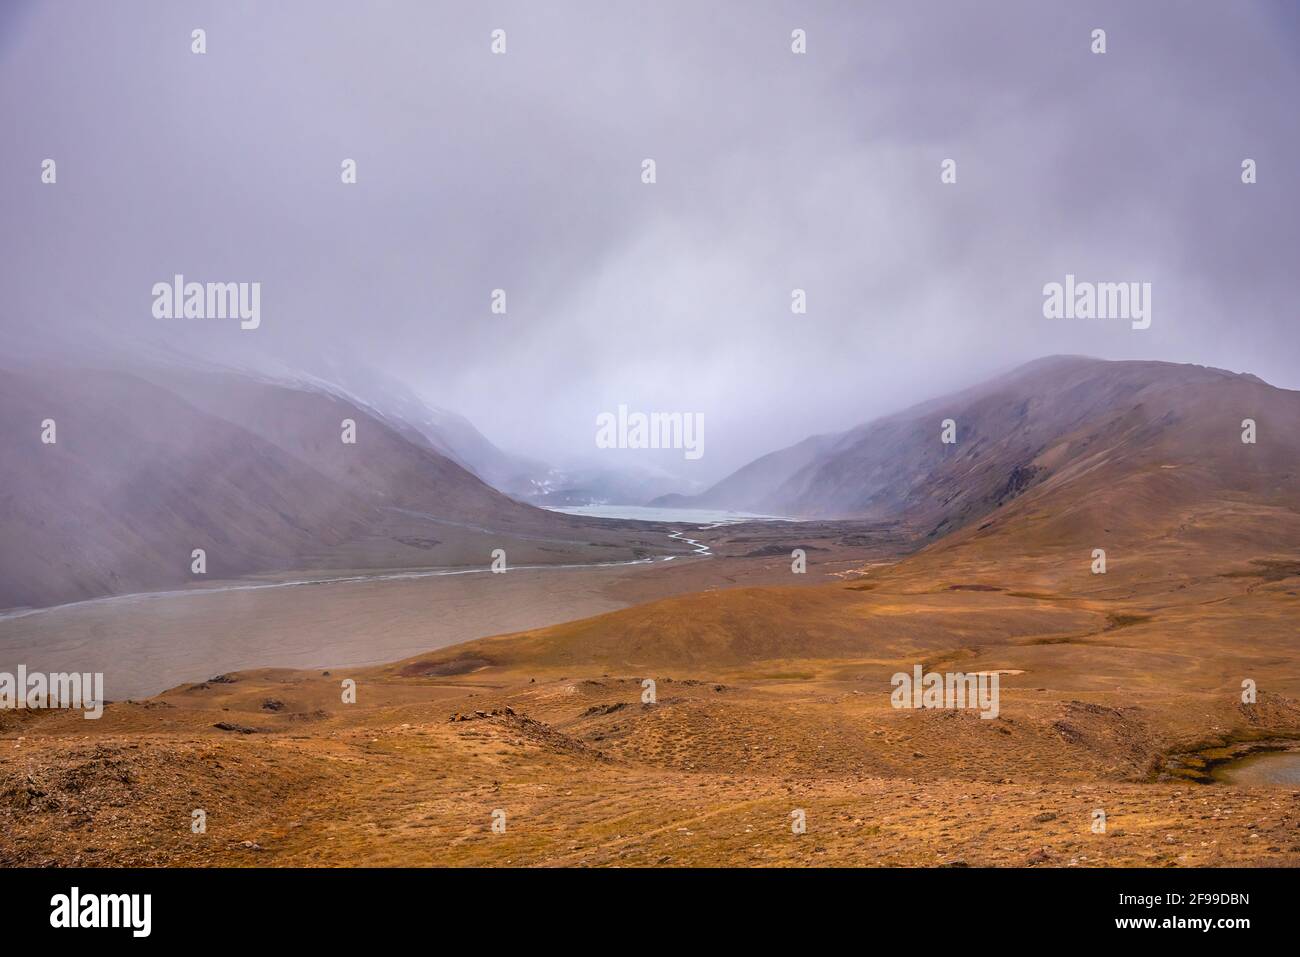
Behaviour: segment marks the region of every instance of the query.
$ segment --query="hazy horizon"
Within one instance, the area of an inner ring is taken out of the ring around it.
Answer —
[[[1297,81],[1297,10],[1281,1],[1228,6],[1006,3],[993,10],[945,4],[773,6],[735,16],[720,8],[501,4],[489,9],[393,4],[382,18],[347,5],[8,4],[0,14],[0,110],[10,134],[0,156],[0,207],[5,211],[0,338],[6,352],[138,356],[172,353],[247,367],[325,373],[330,356],[402,382],[432,404],[462,414],[502,449],[555,463],[596,460],[661,469],[706,485],[759,456],[815,434],[839,431],[1051,354],[1188,362],[1252,373],[1281,388],[1300,388],[1300,344],[1289,302],[1299,207],[1290,162],[1300,144],[1300,124],[1284,94]],[[596,449],[594,417],[618,408],[702,413],[706,425],[703,457]],[[155,319],[150,288],[179,274],[197,282],[261,282],[261,326]],[[1043,318],[1043,286],[1070,275],[1089,282],[1150,282],[1152,324]],[[807,314],[791,313],[791,290],[807,290]],[[1092,29],[1106,29],[1107,53],[1089,51]],[[507,314],[490,313],[492,290],[507,291]],[[1258,183],[1241,183],[1242,159],[1258,163]],[[342,160],[357,161],[357,183],[340,182]],[[192,29],[206,30],[207,53],[191,53]],[[41,183],[44,159],[57,160],[57,184]],[[806,30],[807,53],[791,53],[793,29]],[[507,53],[490,52],[494,29],[506,30]],[[943,160],[957,161],[956,183],[940,182]],[[656,160],[656,183],[641,182],[643,158]]]

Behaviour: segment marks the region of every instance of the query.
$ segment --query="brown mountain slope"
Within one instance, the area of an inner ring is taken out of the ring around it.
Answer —
[[[180,586],[259,573],[340,569],[382,569],[487,563],[492,548],[505,548],[511,564],[631,559],[645,552],[626,531],[525,506],[492,489],[444,456],[335,396],[235,375],[141,376],[102,369],[43,369],[0,372],[0,607],[38,606],[104,595]],[[191,551],[206,549],[206,577],[191,574]],[[357,422],[357,444],[344,444],[340,437],[343,418]],[[57,442],[41,444],[41,422],[55,419]]]
[[[763,473],[775,483],[760,491],[748,466],[701,497],[712,504],[796,516],[859,516],[908,520],[929,537],[937,537],[976,521],[1026,491],[1053,480],[1070,481],[1101,468],[1110,476],[1158,465],[1210,470],[1214,487],[1272,495],[1295,483],[1300,457],[1300,393],[1273,388],[1254,377],[1201,367],[1157,362],[1112,362],[1076,357],[1054,357],[1033,362],[989,383],[885,417],[832,439],[817,440],[824,449],[786,476],[767,468]],[[1241,444],[1242,419],[1255,418],[1261,431],[1254,447]],[[794,465],[807,457],[807,443],[766,458]],[[947,418],[956,422],[956,443],[941,443],[941,423]]]

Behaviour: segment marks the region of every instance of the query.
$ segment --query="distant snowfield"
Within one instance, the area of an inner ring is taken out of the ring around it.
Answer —
[[[574,515],[597,518],[675,523],[716,526],[754,521],[796,521],[784,517],[720,510],[619,505],[589,505],[591,506],[548,507],[548,510]]]

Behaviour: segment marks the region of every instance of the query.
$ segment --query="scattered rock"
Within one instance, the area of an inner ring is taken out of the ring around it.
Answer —
[[[219,730],[235,732],[242,734],[250,734],[257,733],[257,729],[241,725],[235,723],[222,721],[211,726]]]
[[[455,712],[449,716],[449,722],[469,721],[504,716],[514,717],[516,712],[509,706],[499,709],[494,709],[490,711],[484,710],[477,710],[472,713]]]
[[[595,705],[589,708],[583,713],[582,717],[589,717],[603,715],[615,712],[627,707],[627,702],[618,702],[610,704]]]

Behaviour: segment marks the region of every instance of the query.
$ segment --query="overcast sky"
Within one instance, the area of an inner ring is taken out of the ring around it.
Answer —
[[[1294,1],[757,3],[747,2],[296,3],[68,2],[0,5],[0,334],[4,348],[172,349],[231,362],[304,364],[331,352],[399,377],[433,403],[462,412],[501,446],[554,461],[594,455],[595,415],[618,407],[705,414],[705,456],[667,461],[691,479],[713,480],[761,453],[967,385],[1021,361],[1056,352],[1195,362],[1255,373],[1277,385],[1300,388],[1297,294],[1300,21]],[[178,272],[190,280],[262,282],[262,327],[154,319],[151,287]],[[1153,323],[1044,319],[1042,286],[1070,273],[1082,280],[1151,282]],[[807,315],[790,313],[791,289],[807,290]],[[507,315],[488,311],[493,288],[507,290]],[[1258,184],[1241,184],[1241,160],[1257,160]],[[57,185],[40,183],[43,159],[57,160]],[[358,161],[358,183],[340,182],[343,159]],[[192,29],[206,29],[207,54],[191,53]],[[642,159],[657,161],[657,184],[641,183]],[[940,163],[956,160],[957,184],[940,183]],[[1106,30],[1107,53],[1090,52],[1092,29]],[[791,53],[793,29],[807,31],[807,54]],[[491,53],[491,31],[506,31],[506,55]]]

